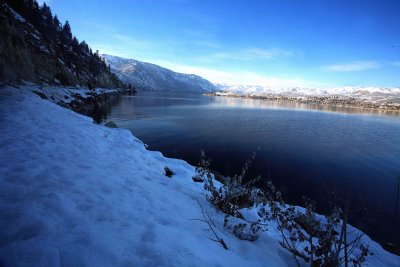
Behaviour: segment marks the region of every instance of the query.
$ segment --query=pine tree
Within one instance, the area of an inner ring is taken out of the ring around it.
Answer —
[[[53,23],[58,33],[58,31],[61,31],[61,24],[56,14],[53,18]]]
[[[69,45],[70,44],[72,40],[72,36],[71,29],[70,25],[68,21],[67,20],[63,26],[61,33],[61,41],[65,44]]]
[[[35,26],[39,25],[41,18],[39,13],[40,9],[39,5],[37,1],[33,1],[33,5],[31,11],[31,23]]]
[[[40,8],[40,12],[43,17],[44,17],[47,22],[53,21],[52,20],[53,18],[51,10],[46,4],[47,3],[43,3],[42,7]]]
[[[81,52],[85,53],[89,53],[89,48],[85,41],[83,41],[79,44],[80,50]]]
[[[103,58],[101,58],[98,50],[94,53],[85,41],[79,42],[77,38],[73,35],[69,22],[67,20],[64,25],[60,23],[59,19],[56,14],[53,16],[51,9],[45,2],[40,7],[36,0],[2,0],[6,3],[14,10],[24,17],[28,23],[32,25],[34,29],[38,31],[37,37],[41,46],[49,48],[50,54],[54,54],[53,61],[56,66],[50,70],[51,74],[47,73],[46,80],[51,83],[53,81],[50,75],[54,75],[54,78],[60,81],[62,85],[81,84],[90,83],[90,87],[99,86],[120,86],[121,82],[111,72],[110,66],[108,66]],[[104,83],[99,79],[100,75],[106,75],[110,77]],[[42,57],[49,57],[42,51],[33,51]],[[40,45],[32,43],[33,48]],[[67,75],[65,67],[69,68]],[[21,49],[30,49],[28,46]],[[75,75],[75,80],[70,76]]]
[[[80,52],[79,49],[79,43],[78,39],[74,36],[72,40],[72,43],[71,44],[74,51],[78,53]]]

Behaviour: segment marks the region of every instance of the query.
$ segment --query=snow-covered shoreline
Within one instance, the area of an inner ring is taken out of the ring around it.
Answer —
[[[269,95],[292,97],[299,97],[303,98],[310,97],[324,97],[337,96],[367,100],[373,102],[380,102],[389,101],[400,97],[400,87],[377,87],[369,86],[371,87],[350,86],[326,88],[294,87],[296,86],[264,86],[242,85],[235,85],[217,84],[216,86],[222,91],[233,94],[240,95],[268,96]]]
[[[396,87],[391,88],[369,87],[348,87],[326,88],[312,88],[290,87],[266,86],[248,86],[244,85],[240,86],[220,85],[216,85],[221,91],[210,94],[216,96],[234,97],[260,99],[278,101],[284,101],[311,104],[315,104],[334,105],[346,107],[354,107],[366,109],[377,110],[400,111],[400,88]]]
[[[11,266],[254,266],[291,266],[295,264],[290,253],[279,245],[279,233],[272,226],[254,242],[242,241],[223,229],[224,214],[216,211],[206,199],[203,184],[193,182],[195,168],[182,160],[165,158],[160,152],[146,150],[144,144],[125,129],[113,129],[93,123],[91,119],[43,99],[31,92],[34,87],[6,87],[0,89],[0,162],[1,195],[0,208],[0,266]],[[367,266],[400,266],[400,258],[385,251],[376,243],[364,235],[363,239],[375,255],[367,258]],[[210,212],[218,234],[226,241],[229,251],[210,239],[212,235],[202,230],[207,227],[199,220],[202,216],[197,200]],[[256,215],[256,208],[243,211],[243,216],[250,219]],[[64,89],[68,91],[52,97],[56,100],[64,98],[70,89]],[[165,166],[173,171],[174,175],[170,178],[165,175]],[[60,88],[52,88],[46,95],[54,94]]]

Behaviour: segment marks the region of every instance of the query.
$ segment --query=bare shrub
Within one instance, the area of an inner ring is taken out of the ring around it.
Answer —
[[[300,260],[308,262],[313,266],[347,266],[351,264],[355,266],[360,266],[364,263],[367,256],[371,255],[368,247],[360,243],[364,233],[355,228],[348,227],[348,219],[350,215],[349,201],[340,201],[335,198],[329,199],[330,207],[326,216],[316,215],[316,202],[304,197],[304,208],[296,207],[285,203],[281,193],[273,184],[271,180],[267,181],[265,190],[257,189],[253,185],[262,178],[257,177],[244,183],[245,175],[255,157],[255,154],[245,163],[240,174],[229,177],[221,176],[220,182],[216,180],[209,168],[211,160],[206,160],[204,151],[202,151],[199,165],[196,169],[196,179],[204,181],[204,187],[209,193],[207,199],[219,210],[225,213],[224,228],[243,240],[253,241],[257,239],[260,232],[266,231],[268,221],[276,221],[277,229],[281,234],[280,244],[291,253],[297,265],[300,266]],[[252,222],[246,221],[240,213],[240,209],[253,207],[258,210],[259,219]],[[219,242],[217,237],[215,241]]]

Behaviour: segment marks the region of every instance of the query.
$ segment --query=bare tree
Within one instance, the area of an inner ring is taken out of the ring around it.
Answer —
[[[210,213],[206,211],[205,210],[198,199],[197,200],[197,204],[199,205],[203,218],[204,219],[194,219],[192,220],[197,220],[203,222],[204,222],[207,224],[208,228],[204,230],[210,231],[212,232],[215,238],[208,238],[211,240],[220,243],[223,248],[227,250],[228,250],[228,248],[224,240],[218,236],[214,229],[214,226],[211,219]]]

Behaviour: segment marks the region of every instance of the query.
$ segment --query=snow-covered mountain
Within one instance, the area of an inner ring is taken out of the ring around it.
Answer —
[[[197,75],[189,74],[177,73],[165,68],[152,64],[132,59],[128,59],[104,54],[102,56],[111,67],[111,71],[115,74],[124,82],[133,86],[140,91],[152,91],[175,92],[182,92],[201,93],[217,91],[218,89],[209,81]]]
[[[400,87],[392,87],[388,88],[380,87],[351,87],[319,88],[298,87],[280,86],[263,86],[241,85],[236,85],[218,84],[217,86],[219,90],[232,94],[240,95],[261,96],[273,96],[296,97],[301,98],[320,97],[339,96],[345,98],[352,98],[374,102],[391,102],[400,103]]]

